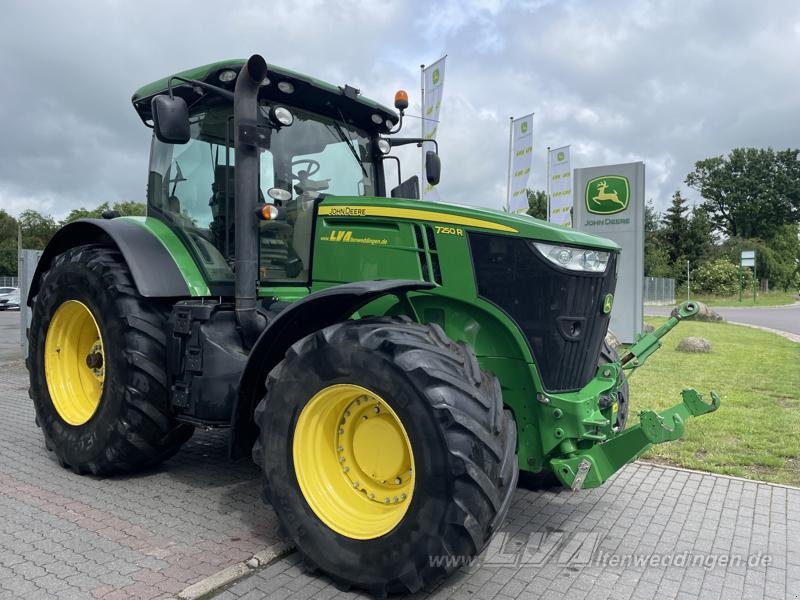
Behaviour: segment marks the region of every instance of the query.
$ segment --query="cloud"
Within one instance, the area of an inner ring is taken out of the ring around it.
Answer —
[[[440,194],[445,201],[500,207],[505,197],[508,118],[534,112],[535,160],[531,186],[545,188],[545,147],[572,144],[575,167],[641,159],[647,164],[647,194],[663,209],[675,188],[697,197],[681,183],[696,160],[724,153],[737,146],[796,147],[800,134],[797,116],[800,94],[795,62],[800,50],[800,5],[789,0],[766,3],[712,0],[678,4],[654,0],[618,0],[604,3],[579,0],[509,2],[498,0],[427,2],[299,1],[260,2],[233,0],[223,5],[206,1],[176,2],[13,3],[5,7],[0,27],[0,71],[4,81],[0,112],[0,205],[14,214],[31,207],[61,217],[74,207],[144,198],[149,135],[130,106],[130,94],[143,84],[180,70],[225,58],[262,52],[269,61],[339,84],[350,83],[372,98],[390,103],[396,88],[408,89],[413,111],[418,114],[419,65],[449,55],[439,138],[444,168]],[[407,147],[402,152],[404,177],[419,170],[419,152]],[[407,133],[415,134],[419,123],[409,118]]]

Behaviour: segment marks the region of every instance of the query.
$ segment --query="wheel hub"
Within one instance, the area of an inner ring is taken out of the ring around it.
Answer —
[[[410,454],[399,421],[386,410],[381,410],[381,401],[372,396],[362,395],[348,405],[342,415],[337,441],[337,452],[342,469],[354,488],[371,501],[386,504],[404,502],[408,497],[408,487],[413,473]]]

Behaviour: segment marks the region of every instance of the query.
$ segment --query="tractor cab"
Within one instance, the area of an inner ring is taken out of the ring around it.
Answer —
[[[264,137],[259,143],[258,203],[261,216],[258,227],[258,278],[261,286],[308,283],[312,253],[311,246],[315,204],[325,195],[356,197],[385,195],[380,139],[399,122],[396,112],[364,98],[350,85],[340,88],[270,65],[268,81],[259,87],[257,127]],[[185,243],[211,285],[234,282],[235,241],[235,168],[233,102],[218,90],[232,91],[243,61],[230,61],[201,67],[146,86],[133,95],[133,105],[146,125],[153,127],[152,97],[167,92],[186,101],[189,119],[189,140],[180,144],[152,137],[147,193],[148,215],[160,219]],[[205,82],[215,87],[216,94],[185,80]]]

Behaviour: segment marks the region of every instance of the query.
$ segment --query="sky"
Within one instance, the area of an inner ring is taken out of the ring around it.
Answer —
[[[131,108],[130,95],[141,85],[181,70],[227,58],[260,53],[269,61],[339,85],[352,84],[369,97],[389,105],[399,87],[410,92],[410,113],[419,114],[419,66],[448,55],[439,136],[442,165],[440,195],[443,201],[499,208],[506,201],[508,118],[534,112],[534,168],[529,187],[545,189],[546,147],[572,146],[573,168],[642,160],[646,166],[646,195],[662,211],[676,189],[695,202],[700,198],[682,182],[696,160],[723,154],[738,146],[785,148],[800,146],[800,3],[795,0],[753,1],[562,0],[356,1],[137,1],[59,2],[12,0],[4,2],[0,31],[0,207],[15,215],[29,207],[61,219],[73,208],[144,198],[150,135]],[[404,176],[419,170],[419,156],[406,149]],[[416,135],[419,125],[410,118],[404,135]]]

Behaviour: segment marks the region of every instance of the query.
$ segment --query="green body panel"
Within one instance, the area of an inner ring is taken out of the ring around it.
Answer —
[[[480,208],[400,199],[330,197],[321,203],[315,231],[313,262],[313,290],[361,279],[387,278],[432,280],[441,285],[430,292],[409,294],[415,319],[440,325],[451,339],[468,344],[476,354],[482,368],[495,374],[500,381],[505,404],[514,414],[518,427],[518,458],[521,468],[532,472],[547,468],[547,458],[569,438],[597,441],[611,435],[609,415],[602,415],[598,408],[598,395],[613,389],[617,381],[606,379],[593,380],[584,390],[551,396],[549,407],[536,400],[543,388],[529,345],[520,329],[505,312],[478,296],[467,235],[472,230],[614,251],[619,247],[609,240],[552,225],[529,217]],[[375,301],[361,310],[359,316],[407,313],[406,307],[394,297]],[[434,264],[438,260],[440,279],[436,280]],[[552,416],[556,408],[561,412],[558,418]]]
[[[151,232],[163,245],[167,250],[183,276],[192,296],[210,296],[211,292],[200,270],[185,245],[170,228],[158,219],[150,217],[119,217],[138,224]]]

